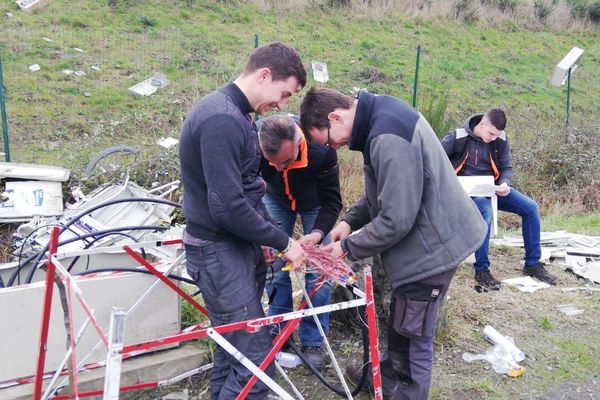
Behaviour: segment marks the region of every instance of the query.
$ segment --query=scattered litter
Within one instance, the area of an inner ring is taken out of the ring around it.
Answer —
[[[73,70],[67,69],[63,69],[61,72],[66,75],[71,75],[75,72]]]
[[[73,186],[72,185],[71,190],[70,194],[72,198],[68,199],[73,201],[73,203],[77,202],[81,200],[85,200],[86,197],[79,186]]]
[[[557,305],[556,308],[562,313],[568,316],[573,316],[580,315],[584,313],[584,310],[580,309],[579,309],[572,304],[560,304],[562,305]]]
[[[28,67],[31,72],[36,72],[41,70],[40,66],[37,64],[33,64]]]
[[[169,83],[168,79],[162,74],[158,73],[155,73],[154,76],[129,88],[128,90],[133,93],[144,96],[148,96],[156,92],[160,88],[166,87]]]
[[[91,95],[91,93],[89,92],[85,92],[83,93],[84,97],[90,97]]]
[[[302,360],[300,359],[298,355],[286,352],[281,351],[276,354],[276,360],[282,368],[294,368],[302,364]]]
[[[84,76],[86,76],[86,73],[84,71],[80,70],[79,71],[75,71],[74,74],[79,77]]]
[[[42,39],[47,42],[50,43],[54,42],[53,41],[53,40],[47,37],[43,37]]]
[[[167,149],[169,149],[179,143],[179,140],[171,137],[166,137],[168,138],[160,138],[157,142],[157,144]]]
[[[313,78],[315,81],[324,83],[328,81],[329,80],[328,71],[326,63],[318,61],[312,60],[311,64],[313,72]]]
[[[85,51],[80,48],[76,47],[72,48],[77,52],[82,53]]]
[[[49,0],[17,0],[16,3],[22,11],[30,12],[37,8],[44,6],[48,1]]]
[[[7,12],[6,15],[7,18],[11,18],[15,16],[10,12]]]
[[[188,389],[184,389],[184,390],[176,392],[172,392],[168,394],[161,399],[165,400],[188,400],[189,396]]]
[[[97,66],[93,66],[95,65],[91,66],[91,69],[94,71],[99,72],[102,70]]]
[[[562,288],[561,291],[565,292],[584,291],[596,291],[600,292],[600,288],[598,288],[587,286],[581,286],[579,287],[574,287]]]
[[[538,281],[529,276],[523,276],[525,277],[511,278],[503,280],[501,282],[515,287],[521,291],[531,293],[535,292],[536,290],[550,287],[550,285],[546,283]]]
[[[506,374],[511,377],[523,376],[526,370],[517,363],[525,359],[525,353],[516,347],[512,338],[501,334],[490,325],[486,325],[483,332],[486,337],[494,346],[488,349],[485,354],[464,353],[462,357],[464,361],[471,362],[477,360],[484,360],[489,362],[496,373]]]

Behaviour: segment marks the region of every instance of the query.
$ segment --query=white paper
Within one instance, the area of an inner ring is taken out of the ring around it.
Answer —
[[[328,81],[329,80],[328,71],[326,63],[318,61],[313,60],[311,63],[313,71],[313,78],[315,81],[324,83]]]
[[[525,276],[523,277],[513,278],[502,280],[502,282],[515,287],[521,291],[531,293],[535,292],[536,290],[550,287],[550,285],[546,283],[538,281],[529,276]]]

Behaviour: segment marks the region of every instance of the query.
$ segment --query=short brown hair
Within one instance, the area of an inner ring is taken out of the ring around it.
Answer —
[[[278,42],[268,43],[255,49],[251,54],[245,67],[243,74],[246,75],[255,71],[261,68],[269,68],[271,72],[272,80],[277,81],[285,80],[292,76],[296,77],[301,87],[306,86],[306,71],[299,55],[292,46]]]
[[[352,97],[335,90],[326,88],[318,88],[312,87],[303,99],[300,108],[301,114],[300,119],[301,127],[306,137],[311,141],[310,133],[310,129],[315,128],[321,129],[330,127],[330,123],[328,117],[329,113],[339,108],[344,109],[350,109],[356,99]]]
[[[489,109],[485,114],[487,118],[493,126],[497,129],[501,131],[505,129],[507,120],[504,111],[498,108]]]

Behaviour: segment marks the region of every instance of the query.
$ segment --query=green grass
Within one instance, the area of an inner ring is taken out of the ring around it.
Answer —
[[[549,86],[548,80],[554,66],[573,45],[585,48],[584,63],[574,74],[573,83],[571,124],[575,127],[582,123],[600,125],[600,55],[600,30],[555,32],[541,28],[529,30],[509,22],[489,24],[484,21],[467,25],[452,19],[413,17],[395,11],[375,14],[353,10],[312,7],[285,12],[257,7],[250,2],[205,0],[164,2],[159,0],[137,1],[56,0],[30,14],[17,10],[12,2],[0,2],[0,16],[10,11],[15,17],[2,20],[0,50],[3,64],[12,160],[20,162],[52,162],[70,168],[76,180],[89,159],[84,158],[104,147],[129,142],[147,151],[156,150],[155,141],[162,136],[177,136],[187,112],[200,97],[236,77],[253,47],[253,35],[258,32],[261,43],[277,40],[291,43],[298,49],[306,65],[313,59],[327,62],[330,74],[328,86],[347,92],[354,87],[366,88],[372,92],[390,94],[411,102],[415,69],[415,47],[422,47],[417,107],[423,111],[436,108],[438,98],[445,96],[446,113],[437,117],[440,131],[460,125],[466,116],[493,106],[508,108],[510,121],[522,121],[511,126],[513,145],[561,125],[564,117],[565,89]],[[171,84],[152,96],[141,98],[127,92],[127,88],[151,76],[155,72],[164,72]],[[75,153],[70,146],[73,141],[85,141],[87,154]],[[66,68],[86,71],[86,77],[65,76],[60,71]],[[287,111],[298,112],[299,97],[293,97]],[[130,122],[113,129],[110,122],[128,118]],[[36,62],[43,70],[32,74],[26,67]],[[57,148],[49,143],[57,140],[65,141]],[[90,71],[92,65],[100,66],[101,72]],[[515,161],[517,173],[524,167]],[[49,37],[54,41],[48,44],[41,37]],[[308,87],[316,84],[309,78]]]
[[[600,234],[600,213],[596,213],[594,214],[566,216],[548,216],[542,220],[542,231],[548,231],[565,230],[572,233],[577,233],[596,236]]]

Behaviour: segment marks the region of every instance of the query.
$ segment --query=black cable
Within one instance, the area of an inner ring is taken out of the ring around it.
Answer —
[[[135,243],[139,243],[139,240],[129,234],[122,232],[112,232],[97,236],[91,241],[84,246],[84,249],[89,249],[94,243],[103,238],[113,235],[119,235],[124,236],[130,239]],[[70,272],[75,264],[80,258],[82,256],[76,256],[67,268],[67,271]],[[90,253],[87,256],[87,264],[85,269],[83,269],[87,271],[89,269],[90,261]],[[146,258],[145,248],[140,248],[142,255],[143,259],[147,259]]]
[[[129,202],[139,202],[156,203],[170,205],[176,207],[182,207],[179,203],[157,198],[129,198],[127,199],[121,199],[111,200],[97,205],[83,211],[75,216],[60,230],[59,235],[63,233],[67,228],[79,220],[84,216],[89,214],[97,210],[111,205]],[[33,267],[29,273],[25,282],[27,284],[31,283],[35,271],[39,262],[48,249],[49,247],[49,242],[38,254],[35,259]]]
[[[92,237],[112,232],[115,232],[131,230],[154,230],[158,231],[171,229],[169,227],[158,225],[154,225],[152,226],[132,226],[115,228],[99,231],[93,232],[83,235],[79,238],[72,238],[58,243],[58,246],[62,246],[85,238]],[[36,259],[36,260],[32,268],[33,272],[39,262],[38,257],[40,253],[36,253],[27,258],[21,265],[18,265],[15,271],[11,276],[8,282],[7,281],[7,286],[12,286],[17,275],[23,267],[30,263],[32,260]],[[44,255],[47,250],[48,246],[46,246],[46,250],[41,250]]]
[[[43,228],[54,227],[52,226],[64,227],[64,225],[59,223],[50,223],[52,224],[48,224],[40,226],[36,228],[31,232],[23,239],[23,243],[20,247],[20,248],[17,261],[17,265],[20,265],[22,256],[23,250],[27,242],[34,233]],[[75,235],[81,238],[80,234],[73,230],[74,229],[69,228],[69,231],[73,233]],[[20,285],[20,273],[17,278],[17,284]]]
[[[290,347],[300,358],[308,369],[328,388],[335,393],[344,398],[347,396],[345,391],[341,388],[336,386],[323,376],[320,371],[315,368],[306,358],[300,349],[288,338],[287,343]],[[368,331],[364,324],[364,323],[360,323],[361,329],[363,345],[363,365],[366,365],[370,363],[369,352],[370,347],[368,337]],[[363,367],[361,377],[355,389],[350,393],[353,397],[361,391],[366,381],[369,368]],[[357,307],[357,315],[362,322],[361,309],[364,313],[364,307]],[[357,297],[348,287],[347,289],[351,292],[355,300]]]

